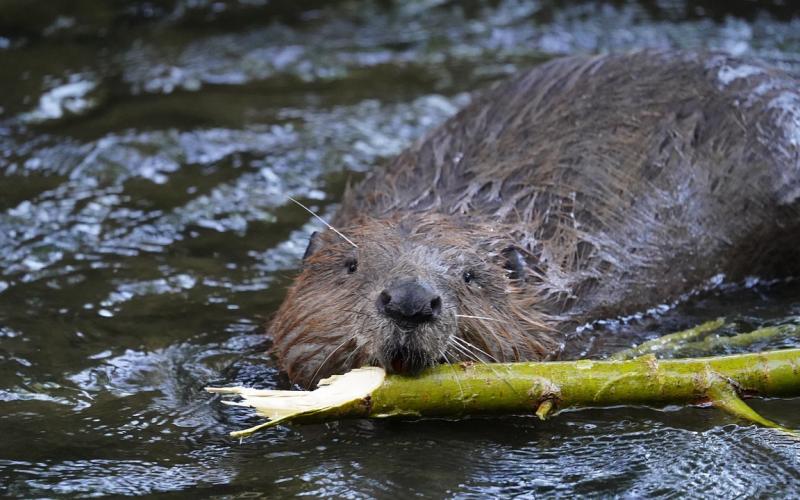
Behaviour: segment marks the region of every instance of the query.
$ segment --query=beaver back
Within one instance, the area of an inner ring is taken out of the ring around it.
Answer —
[[[800,100],[798,80],[780,71],[721,55],[645,52],[634,54],[558,59],[518,75],[477,97],[471,105],[347,193],[336,222],[344,225],[359,213],[381,218],[396,212],[442,213],[510,225],[529,269],[529,285],[546,298],[537,308],[552,315],[568,313],[575,319],[631,313],[670,300],[720,274],[733,281],[745,276],[797,272],[796,242],[800,237]]]

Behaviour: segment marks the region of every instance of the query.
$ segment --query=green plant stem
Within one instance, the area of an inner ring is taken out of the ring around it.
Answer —
[[[781,338],[800,337],[800,325],[793,324],[782,325],[762,328],[746,333],[742,333],[731,336],[723,336],[711,335],[699,341],[691,342],[678,346],[670,350],[670,355],[676,357],[682,357],[700,354],[709,355],[723,349],[742,349],[750,347],[759,342],[765,342]]]
[[[372,418],[445,416],[452,417],[480,414],[535,414],[543,419],[565,408],[602,407],[625,405],[711,404],[738,417],[771,427],[781,427],[757,414],[742,401],[739,396],[800,397],[800,348],[759,353],[706,358],[657,360],[652,354],[631,360],[514,363],[508,364],[461,364],[437,366],[416,377],[389,375],[374,388],[360,392],[352,387],[348,389],[358,395],[336,405],[315,409],[306,408],[257,427],[262,428],[280,422],[318,422],[349,417]],[[241,388],[221,388],[213,391],[235,393],[244,397],[244,404],[255,408],[263,415],[269,415],[269,391],[252,391],[248,397]],[[255,429],[233,433],[238,436],[246,435]]]
[[[631,359],[648,354],[653,354],[670,353],[676,350],[683,344],[689,341],[697,338],[709,332],[720,329],[724,326],[725,322],[724,317],[719,319],[707,322],[689,329],[674,333],[665,335],[643,343],[635,347],[617,352],[610,356],[609,359],[616,360],[622,360]]]

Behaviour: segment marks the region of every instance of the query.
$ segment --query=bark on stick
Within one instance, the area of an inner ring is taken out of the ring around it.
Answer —
[[[243,401],[231,404],[254,407],[260,415],[272,419],[266,423],[231,434],[239,437],[282,422],[320,422],[334,419],[445,416],[451,417],[482,414],[535,414],[544,419],[561,409],[629,405],[710,404],[739,417],[770,427],[782,428],[757,414],[742,401],[742,396],[791,397],[800,396],[800,348],[758,353],[706,358],[659,360],[649,355],[630,360],[474,364],[466,363],[437,366],[416,377],[387,375],[379,368],[364,368],[326,379],[316,391],[269,391],[240,388],[209,388],[210,392],[241,395]]]

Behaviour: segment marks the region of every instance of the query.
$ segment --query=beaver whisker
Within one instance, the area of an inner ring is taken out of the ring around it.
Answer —
[[[482,316],[470,315],[455,314],[454,316],[457,318],[463,318],[485,320],[491,321],[495,321],[501,323],[510,324],[510,322],[492,318]],[[478,347],[462,338],[456,336],[456,339],[466,343],[473,348],[477,349],[489,358],[495,362],[499,363],[501,361],[487,352],[480,349]],[[486,332],[494,338],[498,343],[502,343],[502,340],[497,333],[490,329],[487,329]]]
[[[465,346],[461,346],[458,344],[450,344],[462,353],[462,354],[466,354],[468,358],[472,358],[473,360],[486,366],[493,372],[498,379],[503,380],[503,378],[495,368],[489,363],[482,359],[472,352],[468,350]],[[464,340],[458,338],[454,336],[451,336],[451,339],[456,340]],[[509,383],[506,381],[507,385]]]
[[[460,317],[464,318],[485,320],[494,321],[501,323],[507,324],[511,324],[511,322],[481,316],[463,315],[455,314],[456,318]],[[486,329],[485,333],[491,336],[498,345],[502,345],[503,339],[498,333],[491,329]],[[470,345],[484,354],[495,362],[502,362],[494,356],[472,344],[468,342],[464,339],[459,337],[459,340],[466,342]]]
[[[349,353],[342,363],[342,366],[345,367],[349,368],[351,366],[351,362],[359,352],[365,345],[366,344],[357,344],[355,348]]]
[[[320,364],[314,372],[311,378],[311,384],[315,380],[320,371],[331,357],[344,346],[355,339],[358,334],[354,333],[349,336],[327,355]],[[309,389],[311,387],[309,384]]]
[[[342,363],[342,365],[345,369],[349,369],[352,365],[351,364],[355,357],[359,354],[361,350],[366,344],[356,344],[356,346],[345,358]]]
[[[287,195],[287,198],[298,205],[309,213],[324,224],[327,228],[331,230],[342,238],[355,248],[358,248],[358,246],[338,230],[318,215],[313,211],[297,200],[292,197]]]
[[[459,337],[453,336],[453,340],[460,342],[463,346],[471,348],[476,350],[490,359],[495,362],[499,364],[499,360],[495,357],[483,350],[468,341],[464,339]]]
[[[499,319],[480,316],[467,315],[455,314],[455,317],[459,318],[480,319],[480,320],[495,321],[499,322],[508,323],[509,322],[505,321]]]
[[[344,360],[342,364],[343,367],[350,367],[350,362],[356,355],[366,344],[360,344],[356,341],[356,346]],[[356,336],[363,335],[366,328],[366,323],[370,315],[364,314],[361,322],[358,329],[356,331]]]
[[[510,382],[503,377],[499,373],[495,368],[493,364],[488,363],[484,360],[479,359],[472,353],[467,350],[465,346],[460,347],[468,352],[477,359],[478,362],[482,363],[490,369],[499,380],[503,380],[506,385],[511,388],[512,392],[516,392],[516,390],[510,383]],[[451,340],[456,340],[467,344],[469,346],[483,353],[493,359],[497,362],[496,358],[495,358],[479,348],[470,343],[464,339],[455,336],[451,336]],[[510,373],[510,369],[506,368],[506,372]],[[460,345],[454,343],[453,346],[455,347]]]
[[[465,400],[464,395],[463,389],[460,383],[459,378],[459,372],[457,371],[456,373],[455,380],[460,392],[462,402],[463,401]],[[447,355],[446,349],[440,351],[447,364],[452,365],[453,365],[453,363],[449,358]]]
[[[476,358],[473,354],[463,350],[459,347],[454,345],[450,345],[455,351],[451,353],[460,361],[463,361],[479,363],[483,363],[481,359]]]
[[[480,359],[476,354],[470,351],[464,346],[462,346],[456,343],[452,343],[451,346],[458,351],[461,355],[466,356],[469,360],[477,362],[486,364],[485,360]],[[451,335],[450,339],[453,340],[457,337]]]

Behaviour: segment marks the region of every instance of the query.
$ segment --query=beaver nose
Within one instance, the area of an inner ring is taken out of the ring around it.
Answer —
[[[377,308],[381,313],[398,322],[418,324],[434,320],[440,314],[442,305],[440,297],[428,287],[415,281],[409,281],[388,287],[380,293],[377,302]]]

